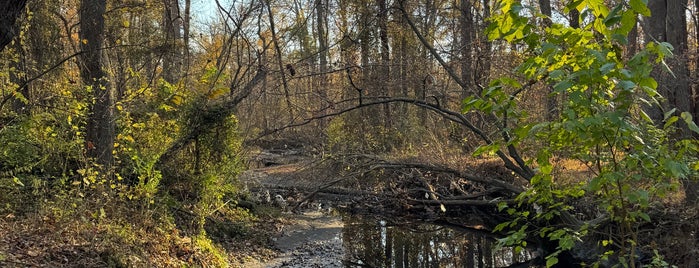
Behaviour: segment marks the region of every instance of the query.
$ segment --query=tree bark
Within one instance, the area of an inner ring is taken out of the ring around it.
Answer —
[[[327,77],[326,73],[328,70],[328,39],[326,31],[327,27],[327,4],[326,0],[317,0],[316,6],[317,22],[317,33],[319,61],[319,86],[317,90],[318,97],[319,97],[318,106],[322,114],[326,111],[324,107],[328,101],[327,92]],[[319,125],[321,129],[324,129],[327,124],[326,120],[324,119],[319,121]]]
[[[674,0],[655,0],[648,3],[652,15],[643,27],[647,35],[646,42],[669,42],[674,48],[674,56],[665,60],[673,73],[656,68],[652,74],[658,82],[658,92],[664,98],[659,105],[648,106],[643,109],[660,126],[663,122],[665,112],[675,108],[679,112],[692,112],[693,103],[690,84],[688,63],[686,53],[688,49],[687,40],[688,35],[686,27],[686,1]],[[695,204],[699,199],[699,185],[696,181],[688,180],[684,182],[686,202]],[[686,138],[692,135],[685,123],[675,125],[679,128],[674,138]]]
[[[387,23],[388,21],[388,13],[386,0],[377,0],[378,11],[377,26],[379,34],[381,64],[379,72],[380,79],[378,79],[380,90],[384,96],[391,96],[388,84],[390,80],[390,57],[388,33]],[[388,129],[392,127],[392,119],[390,106],[386,103],[383,107],[383,111],[385,116],[384,121],[384,127]]]
[[[17,28],[15,24],[16,20],[22,13],[27,1],[25,0],[5,0],[0,3],[0,51],[2,51],[11,41],[17,33]]]
[[[104,16],[106,9],[106,0],[83,0],[80,9],[80,37],[83,53],[81,57],[81,77],[85,85],[91,88],[94,99],[89,105],[88,112],[88,119],[86,133],[86,146],[87,156],[95,160],[106,174],[110,174],[114,159],[112,152],[114,148],[115,129],[112,92],[105,72],[102,67],[102,49],[104,38]]]
[[[549,84],[544,87],[546,87],[546,110],[545,114],[546,116],[546,120],[550,121],[554,120],[558,117],[559,111],[557,94],[555,94],[553,86]],[[552,24],[551,16],[552,18],[552,11],[551,7],[550,0],[538,0],[540,8],[541,13],[546,16],[543,20],[543,27],[550,27]]]
[[[277,34],[275,24],[274,17],[274,13],[271,7],[270,1],[266,0],[265,5],[268,12],[272,42],[275,49],[277,62],[279,67],[282,84],[284,90],[285,98],[289,115],[289,119],[292,121],[294,120],[294,116],[293,107],[291,102],[291,98],[286,76],[285,75],[285,67],[283,62],[282,53]]]
[[[461,3],[461,14],[459,22],[460,23],[461,45],[461,79],[466,83],[473,82],[472,71],[472,48],[474,44],[473,37],[474,27],[472,12],[472,5],[470,0],[463,0]],[[462,98],[466,98],[469,92],[462,88]]]
[[[163,20],[165,39],[163,55],[163,68],[162,75],[164,80],[172,84],[177,83],[181,76],[182,62],[183,64],[182,53],[182,47],[181,43],[182,36],[181,32],[183,25],[183,20],[180,13],[179,0],[166,0],[163,16]]]
[[[184,71],[185,77],[189,72],[190,62],[189,37],[190,33],[191,13],[191,0],[185,0],[184,18],[183,25],[183,41],[184,63]]]
[[[657,0],[649,1],[648,5],[651,10],[651,15],[644,27],[647,37],[645,42],[669,42],[674,48],[673,57],[666,60],[673,73],[666,72],[657,68],[654,70],[653,75],[658,82],[658,91],[664,99],[659,106],[647,107],[646,112],[658,125],[662,123],[664,112],[676,107],[679,112],[692,111],[691,92],[689,77],[689,71],[686,57],[686,53],[688,49],[687,42],[687,28],[685,9],[687,7],[678,0]],[[687,127],[679,124],[679,130],[676,137],[688,137],[690,133]]]

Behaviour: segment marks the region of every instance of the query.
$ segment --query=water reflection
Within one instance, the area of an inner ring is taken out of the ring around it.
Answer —
[[[533,258],[532,253],[524,251],[516,255],[514,250],[509,248],[495,250],[495,240],[489,234],[462,230],[458,231],[444,226],[422,223],[397,226],[389,226],[385,221],[345,216],[342,237],[346,263],[347,267],[389,267],[393,268],[414,267],[507,267],[515,263],[521,263]]]

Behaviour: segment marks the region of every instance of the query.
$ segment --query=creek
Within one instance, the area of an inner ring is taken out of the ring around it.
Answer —
[[[535,257],[531,252],[525,250],[517,253],[511,248],[496,249],[494,237],[486,232],[477,230],[457,229],[443,225],[431,223],[419,222],[392,224],[384,220],[364,217],[350,216],[343,216],[344,225],[341,238],[344,251],[344,262],[346,267],[392,267],[396,268],[409,267],[506,267],[519,263],[525,262]]]
[[[318,203],[307,204],[307,212],[285,214],[289,224],[285,226],[278,237],[274,238],[274,245],[281,253],[274,259],[258,267],[384,267],[388,268],[423,267],[528,267],[523,264],[537,256],[532,251],[524,250],[517,252],[512,248],[495,248],[496,238],[490,231],[480,228],[467,228],[463,226],[479,226],[477,222],[469,222],[465,219],[451,219],[452,224],[446,224],[416,220],[405,220],[395,221],[401,217],[383,215],[395,208],[375,198],[369,198],[338,187],[315,193],[314,198]],[[292,197],[292,202],[302,200],[304,196],[317,190],[320,185],[332,185],[327,181],[319,180],[316,174],[298,176],[299,166],[292,163],[303,162],[303,157],[290,158],[291,153],[269,153],[260,153],[256,159],[260,164],[257,169],[251,170],[242,176],[242,180],[255,189],[258,194],[267,191],[266,196],[274,196],[278,194],[285,199]],[[335,213],[321,212],[313,208],[325,207],[326,202],[333,202],[330,206],[345,212]],[[361,209],[353,209],[351,204],[359,205]]]
[[[452,224],[440,224],[415,220],[393,223],[376,217],[345,214],[341,216],[329,215],[315,212],[293,215],[295,224],[286,227],[282,235],[275,239],[276,246],[281,252],[279,257],[261,267],[383,267],[387,268],[422,267],[527,267],[524,263],[536,257],[531,251],[525,250],[517,253],[511,248],[495,248],[495,237],[487,231],[458,227]]]

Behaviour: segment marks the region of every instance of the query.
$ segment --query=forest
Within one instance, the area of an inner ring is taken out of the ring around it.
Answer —
[[[345,243],[370,252],[369,240],[384,242],[367,260],[341,259],[341,267],[699,267],[699,243],[699,0],[156,0],[9,0],[0,2],[0,267],[308,267],[269,263],[281,254],[276,240],[289,232],[289,223],[313,208],[357,228],[356,215],[381,217],[381,226],[364,226],[381,234],[363,235],[358,229],[345,230]],[[480,232],[484,237],[444,234],[418,237],[431,253],[430,258],[412,252],[414,242],[385,228],[409,221],[464,232]],[[464,243],[463,248],[437,249],[452,242]],[[452,256],[444,262],[426,262],[444,255]],[[388,250],[403,242],[404,250]],[[397,254],[406,261],[390,262]],[[363,239],[353,244],[351,236]]]

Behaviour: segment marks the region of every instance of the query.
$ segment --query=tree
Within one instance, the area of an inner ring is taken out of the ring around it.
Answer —
[[[319,85],[317,91],[319,101],[318,102],[318,108],[324,112],[325,111],[324,107],[329,103],[328,97],[327,78],[326,72],[328,72],[328,57],[329,53],[328,36],[327,32],[328,30],[328,17],[327,19],[328,11],[328,0],[316,0],[316,18],[319,62]],[[319,125],[323,130],[327,125],[325,120],[321,120]]]
[[[491,105],[503,105],[500,114],[517,116],[513,95],[503,98],[497,96],[509,92],[518,93],[540,80],[553,84],[555,94],[567,94],[569,100],[562,108],[561,118],[514,128],[513,133],[521,133],[507,144],[518,144],[518,139],[528,137],[546,141],[536,154],[537,172],[530,178],[531,188],[518,197],[520,207],[507,209],[509,213],[518,216],[512,221],[499,225],[496,230],[510,227],[509,238],[500,241],[507,245],[516,245],[531,232],[555,242],[546,259],[547,266],[556,265],[559,254],[580,247],[589,247],[583,236],[608,218],[618,231],[618,239],[601,243],[607,247],[611,242],[618,247],[619,261],[633,268],[637,259],[638,227],[649,220],[648,207],[652,198],[663,198],[674,186],[678,180],[686,178],[692,174],[684,154],[697,154],[693,147],[693,139],[677,144],[667,142],[672,132],[671,123],[682,119],[688,129],[699,130],[687,111],[678,115],[664,114],[665,125],[659,126],[639,110],[647,99],[656,96],[658,83],[650,76],[654,58],[660,62],[670,54],[671,44],[656,41],[647,43],[645,47],[628,60],[624,58],[619,47],[633,29],[639,14],[650,15],[650,11],[641,1],[636,1],[628,8],[621,4],[611,8],[600,2],[590,2],[568,7],[592,13],[594,18],[586,28],[575,28],[553,23],[545,33],[537,34],[531,26],[530,19],[520,14],[518,1],[503,1],[491,29],[491,36],[524,45],[531,56],[516,70],[529,82],[521,83],[506,77],[492,82],[486,97],[492,98]],[[570,184],[558,182],[551,157],[563,156],[589,163],[594,175],[586,181]],[[591,200],[607,215],[580,224],[580,220],[565,214],[573,208],[566,200],[582,197],[587,194],[595,197]],[[485,112],[492,109],[481,105],[484,100],[474,99],[465,101],[472,107]],[[533,220],[545,222],[547,227],[541,228],[527,223]],[[541,208],[531,212],[523,204]],[[598,249],[600,256],[607,256],[608,251]],[[503,209],[510,205],[500,204]]]
[[[660,124],[664,119],[664,113],[676,108],[678,112],[682,112],[691,111],[691,89],[689,81],[689,71],[686,59],[687,45],[687,36],[685,8],[686,4],[682,1],[660,0],[655,1],[649,1],[650,16],[644,25],[644,29],[646,33],[646,44],[654,42],[667,42],[674,48],[673,52],[674,56],[668,59],[667,58],[669,70],[658,69],[653,73],[658,79],[660,88],[659,92],[662,98],[658,104],[647,109],[648,113],[654,120]],[[689,133],[687,128],[680,128],[680,137],[686,137]]]
[[[549,120],[553,120],[557,117],[559,112],[557,96],[554,92],[553,85],[546,85],[547,92],[546,97],[546,118]],[[552,10],[550,0],[539,0],[540,11],[544,16],[542,26],[547,27],[552,24]]]
[[[471,1],[461,1],[459,21],[460,25],[459,24],[461,43],[461,79],[464,81],[471,81],[475,82],[473,78],[472,61],[472,54],[474,43],[473,33],[475,33]],[[468,91],[463,90],[462,96],[465,98]]]
[[[163,15],[163,30],[165,37],[165,42],[163,45],[162,58],[163,56],[163,79],[169,83],[173,84],[178,82],[182,75],[181,73],[183,69],[183,50],[184,46],[183,41],[184,40],[182,32],[184,23],[183,15],[180,11],[179,0],[166,0]],[[184,15],[188,19],[188,14]],[[190,28],[187,24],[187,30]]]
[[[13,1],[3,1],[0,5],[0,51],[4,49],[11,41],[17,33],[17,28],[15,22],[16,20],[22,13],[26,4],[27,0],[15,0]]]
[[[83,0],[80,9],[80,41],[83,53],[81,57],[80,71],[83,82],[93,95],[94,101],[89,102],[87,127],[86,132],[86,146],[87,155],[95,160],[97,164],[101,165],[102,170],[107,174],[111,171],[114,160],[113,154],[115,133],[113,102],[113,94],[106,74],[103,68],[103,47],[105,23],[104,16],[106,9],[106,0]]]
[[[653,74],[658,80],[660,98],[658,103],[646,108],[649,115],[658,125],[666,122],[669,113],[674,110],[676,115],[687,111],[692,113],[694,118],[699,118],[696,108],[697,105],[692,95],[688,57],[688,37],[686,17],[686,1],[656,0],[648,3],[651,15],[644,27],[647,36],[646,43],[659,42],[667,42],[674,48],[672,57],[667,58],[666,69],[656,68]],[[686,180],[685,185],[686,202],[695,204],[699,199],[699,183]],[[685,138],[693,135],[687,125],[680,125],[675,136]]]

